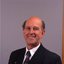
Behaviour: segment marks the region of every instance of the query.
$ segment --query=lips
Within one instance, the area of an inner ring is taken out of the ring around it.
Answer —
[[[31,41],[31,40],[35,40],[36,36],[36,34],[32,33],[34,34],[27,34],[26,37],[27,39]]]
[[[37,37],[36,36],[36,34],[31,34],[29,35],[28,36],[28,37],[33,38]]]

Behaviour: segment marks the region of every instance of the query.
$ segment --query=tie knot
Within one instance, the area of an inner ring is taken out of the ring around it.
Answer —
[[[29,58],[31,55],[30,50],[29,52],[28,50],[26,54]]]

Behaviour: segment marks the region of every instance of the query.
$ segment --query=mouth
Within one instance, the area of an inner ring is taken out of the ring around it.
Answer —
[[[27,37],[32,38],[36,38],[36,35],[30,35]]]
[[[29,35],[28,39],[32,40],[36,38],[32,36],[30,36]]]
[[[36,34],[32,33],[34,34],[27,34],[26,37],[28,40],[35,40],[36,36]]]
[[[34,40],[36,37],[36,35],[29,35],[27,38],[30,40]]]

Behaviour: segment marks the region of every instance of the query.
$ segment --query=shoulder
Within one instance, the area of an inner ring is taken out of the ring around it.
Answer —
[[[45,56],[54,57],[52,58],[61,57],[59,55],[49,50],[43,46],[41,44],[40,49],[40,50]]]
[[[24,53],[25,53],[25,48],[19,49],[18,50],[12,51],[12,53],[10,54],[9,62],[8,62],[9,64],[14,64],[14,62],[16,62],[18,60],[18,58],[20,58],[21,57],[22,58],[24,56]],[[21,56],[22,56],[22,57]]]
[[[46,56],[48,56],[52,59],[53,57],[53,59],[60,58],[60,56],[56,53],[50,51],[46,49]]]
[[[61,63],[59,64],[63,63],[61,61],[61,57],[57,54],[53,52],[52,52],[45,48],[45,55],[44,53],[45,57],[44,59],[48,60],[47,61],[47,62],[56,63]],[[45,62],[46,62],[46,61],[45,60]]]
[[[17,55],[22,53],[25,52],[25,48],[20,48],[22,49],[18,49],[11,52],[11,54],[17,54]]]
[[[19,56],[24,54],[25,52],[25,48],[20,48],[22,49],[18,49],[11,52],[10,57],[11,58],[15,58],[19,57]]]

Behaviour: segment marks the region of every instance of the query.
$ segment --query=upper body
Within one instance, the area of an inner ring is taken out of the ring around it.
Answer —
[[[31,59],[28,64],[62,64],[60,57],[56,54],[52,52],[49,51],[41,45],[40,46],[35,53]],[[23,48],[18,50],[17,50],[11,53],[10,60],[9,58],[9,63],[7,64],[22,64],[23,62],[26,49],[27,48]]]
[[[17,50],[11,53],[10,59],[9,60],[9,64],[22,64],[24,61],[26,56],[25,55],[25,54],[27,50],[31,52],[31,55],[30,60],[28,64],[61,64],[61,60],[59,56],[56,54],[49,51],[45,48],[43,47],[41,43],[41,39],[42,39],[45,33],[45,25],[44,21],[39,18],[35,16],[34,16],[32,17],[31,17],[24,22],[23,27],[23,31],[26,42],[26,48],[23,48],[19,50]],[[33,53],[33,51],[34,51],[34,52]]]

